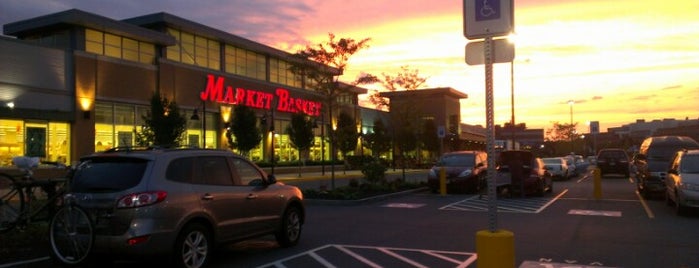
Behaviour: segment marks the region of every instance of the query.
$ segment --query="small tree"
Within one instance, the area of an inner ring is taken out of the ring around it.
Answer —
[[[383,79],[375,78],[375,81],[380,82],[383,87],[389,92],[393,92],[399,90],[415,90],[424,85],[427,79],[428,78],[421,77],[418,70],[413,70],[409,69],[409,66],[401,66],[401,72],[394,76],[386,73],[382,73]],[[374,91],[369,97],[370,102],[375,105],[377,109],[387,108],[389,104],[387,99],[379,96],[380,91]]]
[[[241,105],[237,105],[234,110],[234,115],[232,121],[232,126],[227,127],[226,135],[228,140],[228,144],[230,149],[237,147],[241,154],[249,158],[249,152],[260,144],[262,137],[261,131],[257,123],[257,118],[253,110],[247,106]],[[232,140],[232,135],[235,135],[235,141]]]
[[[357,141],[359,135],[355,121],[350,115],[344,112],[341,112],[338,117],[337,128],[335,132],[337,146],[341,153],[342,153],[345,165],[345,169],[348,166],[347,155],[355,149],[356,149]]]
[[[180,112],[179,108],[175,102],[171,102],[166,98],[161,96],[159,91],[155,91],[150,101],[151,109],[147,115],[143,115],[144,126],[141,131],[135,133],[136,139],[136,143],[141,146],[154,146],[179,147],[182,143],[184,134],[186,130],[186,118]]]
[[[286,132],[289,136],[292,146],[296,148],[299,152],[299,158],[302,159],[301,154],[307,152],[310,148],[313,142],[314,137],[313,130],[314,122],[305,115],[297,113],[292,115],[291,120],[291,124],[287,125]],[[303,161],[299,161],[299,177],[301,176],[300,169]]]
[[[372,132],[364,135],[364,143],[363,143],[366,148],[370,149],[374,158],[378,159],[382,153],[388,152],[391,148],[391,138],[386,127],[383,122],[380,118],[375,118],[373,125]]]

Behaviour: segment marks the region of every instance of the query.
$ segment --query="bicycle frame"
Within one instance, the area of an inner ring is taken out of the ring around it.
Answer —
[[[40,180],[34,179],[30,170],[25,170],[23,175],[12,175],[5,173],[0,173],[0,178],[4,183],[2,192],[0,198],[0,234],[13,229],[18,226],[22,227],[38,219],[39,214],[46,213],[46,217],[42,220],[48,221],[61,205],[63,196],[66,192],[67,188],[67,179],[63,178],[59,179],[52,179]],[[37,196],[37,189],[46,194],[46,199],[39,199]]]

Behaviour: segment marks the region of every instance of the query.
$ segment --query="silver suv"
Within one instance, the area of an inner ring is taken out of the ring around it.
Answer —
[[[130,258],[142,259],[147,256],[167,256],[175,267],[202,267],[208,262],[215,246],[270,234],[274,234],[281,247],[294,246],[299,240],[305,217],[302,193],[298,188],[277,182],[273,175],[268,175],[253,163],[240,156],[225,150],[189,149],[147,149],[141,150],[118,149],[82,157],[74,173],[71,191],[79,205],[87,210],[92,216],[96,236],[93,252],[99,259]]]

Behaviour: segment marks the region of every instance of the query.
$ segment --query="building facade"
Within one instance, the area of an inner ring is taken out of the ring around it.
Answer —
[[[116,147],[134,145],[136,132],[144,126],[143,118],[150,112],[150,100],[155,92],[176,103],[187,119],[185,145],[210,148],[227,148],[224,128],[230,119],[233,105],[244,105],[253,108],[261,121],[268,121],[276,131],[267,133],[259,147],[250,152],[251,160],[266,161],[273,155],[277,161],[295,161],[300,157],[283,131],[289,123],[292,113],[302,113],[317,120],[332,122],[322,101],[323,97],[314,91],[305,80],[288,71],[292,54],[165,13],[158,13],[120,21],[73,9],[4,25],[4,35],[0,40],[0,166],[10,166],[12,156],[35,156],[47,161],[73,162],[83,155]],[[309,156],[311,160],[330,159],[328,151],[322,152],[321,147],[327,146],[321,130],[317,128],[315,142]],[[362,91],[358,89],[336,99],[337,109],[357,110],[357,97]]]

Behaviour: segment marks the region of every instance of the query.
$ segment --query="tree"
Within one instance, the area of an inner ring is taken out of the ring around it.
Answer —
[[[327,111],[328,115],[326,118],[332,120],[333,116],[334,103],[338,96],[345,94],[353,87],[360,84],[369,83],[373,83],[377,81],[375,77],[370,75],[364,75],[359,77],[347,86],[342,86],[339,82],[339,76],[343,74],[346,69],[350,57],[360,50],[368,47],[369,37],[358,41],[350,38],[341,38],[337,41],[334,34],[328,33],[329,41],[314,45],[307,45],[305,49],[299,51],[294,54],[294,59],[290,62],[290,66],[289,70],[297,76],[296,78],[305,81],[307,86],[322,95],[324,104],[323,112]],[[330,130],[331,160],[334,164],[336,158],[334,136]],[[333,190],[335,185],[334,176],[334,165],[331,165],[331,186]]]
[[[355,120],[350,115],[345,112],[341,112],[338,117],[337,125],[337,129],[335,131],[336,140],[338,149],[341,151],[345,163],[345,167],[348,167],[347,155],[355,149],[357,144],[357,140],[359,136],[359,134]]]
[[[260,128],[257,124],[257,117],[252,109],[244,105],[236,105],[234,111],[234,115],[231,123],[232,125],[227,128],[226,135],[228,141],[228,145],[230,149],[237,147],[241,154],[249,158],[249,152],[260,144],[262,137],[262,132]],[[233,134],[236,137],[234,142],[232,138]]]
[[[382,153],[388,152],[391,148],[391,138],[388,130],[380,118],[375,118],[373,125],[372,132],[364,135],[364,146],[369,149],[370,149],[374,158],[378,159]]]
[[[576,139],[581,136],[575,131],[578,123],[570,124],[562,124],[558,122],[553,122],[553,129],[546,129],[546,141],[571,141]]]
[[[291,124],[287,125],[286,132],[289,136],[292,146],[296,148],[299,152],[299,158],[302,159],[302,153],[306,153],[313,143],[314,135],[313,131],[314,121],[310,119],[304,114],[297,113],[292,115],[291,120]],[[302,161],[299,161],[299,178],[301,175],[301,169]]]
[[[151,109],[147,114],[142,116],[144,124],[141,132],[135,132],[136,143],[141,146],[153,146],[176,147],[181,146],[186,128],[186,118],[180,113],[180,109],[174,101],[170,101],[166,98],[161,96],[159,91],[155,91],[150,102]]]
[[[419,71],[416,69],[411,70],[408,66],[401,66],[401,72],[394,76],[382,72],[383,79],[375,79],[389,92],[393,92],[399,90],[415,90],[424,85],[427,79],[419,75]],[[370,102],[375,105],[377,109],[387,108],[389,104],[387,99],[379,96],[380,91],[374,91],[369,97]]]

